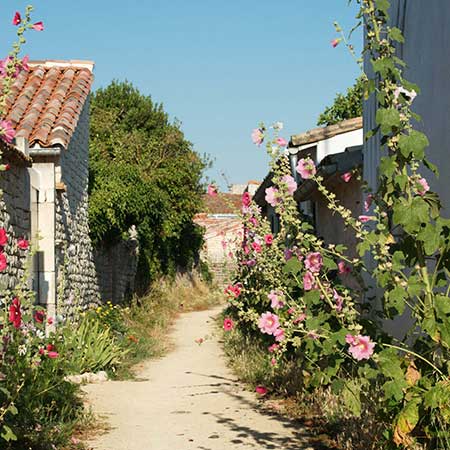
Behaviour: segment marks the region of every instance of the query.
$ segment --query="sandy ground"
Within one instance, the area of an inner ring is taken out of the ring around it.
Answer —
[[[110,381],[84,387],[94,411],[107,420],[111,428],[107,433],[96,437],[89,445],[98,450],[225,450],[258,449],[313,450],[307,431],[300,426],[263,409],[255,394],[244,390],[227,367],[217,337],[212,337],[199,346],[194,339],[214,333],[213,317],[219,310],[183,314],[176,323],[173,332],[174,350],[162,359],[147,361],[140,372],[138,381]]]

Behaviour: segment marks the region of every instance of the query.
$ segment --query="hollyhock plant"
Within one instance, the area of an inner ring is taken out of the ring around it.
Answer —
[[[351,179],[352,177],[352,173],[351,172],[347,172],[342,175],[341,174],[341,178],[344,182],[348,183]]]
[[[273,343],[275,344],[270,345],[268,348],[269,353],[273,353],[277,351],[279,348],[279,344]]]
[[[260,128],[257,128],[253,130],[251,135],[252,141],[254,144],[260,146],[264,140],[264,130]]]
[[[323,260],[322,255],[318,252],[312,252],[307,255],[305,259],[305,267],[310,271],[314,273],[319,273],[323,265]]]
[[[244,192],[244,194],[242,196],[242,205],[246,207],[249,207],[251,203],[251,196],[249,192]]]
[[[271,307],[274,309],[278,309],[283,308],[285,304],[283,300],[283,293],[272,289],[268,295],[269,300],[271,300]]]
[[[45,311],[43,310],[36,310],[33,315],[34,320],[38,323],[42,324],[44,322],[45,316]]]
[[[367,213],[369,211],[373,201],[373,195],[371,194],[369,194],[366,198],[364,202],[364,209]]]
[[[288,143],[284,138],[280,137],[279,136],[276,140],[277,145],[281,147],[287,147]]]
[[[369,359],[374,352],[375,343],[371,341],[369,336],[364,336],[360,335],[354,336],[350,334],[347,334],[345,339],[349,347],[349,352],[356,360],[360,361],[364,359]]]
[[[261,253],[262,249],[261,244],[258,242],[256,241],[252,243],[252,247],[255,252],[257,253]]]
[[[241,289],[239,285],[228,285],[225,289],[225,291],[224,292],[229,295],[234,296],[235,298],[239,297],[240,293],[241,293]]]
[[[6,270],[7,266],[7,260],[6,255],[2,252],[0,252],[0,272],[2,272]]]
[[[293,195],[293,194],[297,189],[297,184],[294,179],[291,175],[286,175],[281,178],[281,181],[286,184],[288,191],[289,195]]]
[[[398,86],[394,91],[394,98],[397,102],[401,94],[408,100],[412,102],[416,98],[417,94],[414,90],[410,91],[403,87],[404,86]]]
[[[5,246],[7,244],[8,240],[7,234],[5,228],[0,228],[0,246]]]
[[[343,307],[343,300],[342,296],[340,296],[338,292],[334,289],[333,292],[333,297],[335,301],[336,306],[336,310],[337,312],[341,312]]]
[[[313,177],[316,173],[316,167],[313,160],[312,159],[308,157],[309,158],[304,158],[300,159],[296,168],[297,172],[300,174],[303,179],[309,179]]]
[[[338,46],[341,40],[340,38],[336,38],[332,40],[331,43],[332,47],[335,48]]]
[[[283,341],[285,338],[285,333],[283,329],[279,328],[278,329],[274,331],[273,335],[274,335],[276,341],[279,342]]]
[[[214,197],[218,195],[217,187],[215,185],[211,184],[209,184],[207,188],[207,194],[212,197]]]
[[[2,120],[0,123],[0,136],[4,141],[11,144],[15,136],[15,131],[12,127],[12,123],[10,121],[6,120]]]
[[[290,260],[293,256],[293,252],[292,250],[287,248],[287,249],[284,250],[284,257],[286,261]]]
[[[430,187],[426,179],[424,178],[422,178],[418,180],[417,185],[418,187],[417,192],[420,196],[424,196],[426,192],[430,191]]]
[[[21,14],[19,12],[15,12],[15,14],[12,21],[12,24],[16,26],[20,24],[21,22]]]
[[[308,271],[304,274],[303,279],[303,287],[305,291],[309,291],[313,289],[315,284],[315,282],[314,275],[310,272]]]
[[[13,325],[16,329],[20,328],[22,321],[21,305],[19,300],[18,298],[14,298],[9,308],[9,320]]]
[[[256,260],[254,259],[249,259],[251,260],[247,260],[243,263],[247,266],[250,267],[254,267],[256,264]]]
[[[338,268],[339,274],[344,275],[348,274],[351,272],[351,268],[343,261],[339,261],[338,264]]]
[[[27,250],[29,247],[29,241],[24,238],[22,238],[17,241],[17,246],[18,244],[19,249],[23,250]]]
[[[268,391],[267,388],[261,385],[260,385],[255,388],[256,393],[257,393],[261,396],[262,396],[266,395]]]
[[[278,191],[279,190],[273,187],[266,188],[265,193],[266,193],[265,198],[265,199],[269,205],[270,204],[273,208],[274,207],[279,203],[279,201],[277,197]]]
[[[375,219],[373,216],[364,215],[360,215],[358,218],[360,222],[365,223],[366,223]]]
[[[249,222],[255,227],[257,227],[259,224],[259,222],[257,218],[253,216],[249,219]]]
[[[266,234],[264,237],[265,244],[268,246],[272,245],[273,243],[273,235],[271,234]]]
[[[258,326],[262,333],[268,334],[270,335],[274,335],[275,331],[279,328],[279,318],[277,315],[270,312],[264,312],[260,317],[259,321]]]
[[[223,329],[226,331],[231,331],[233,329],[234,325],[234,324],[233,320],[229,318],[225,318],[223,324]]]
[[[37,31],[42,31],[44,30],[44,26],[42,21],[40,21],[35,23],[30,27],[34,30]]]

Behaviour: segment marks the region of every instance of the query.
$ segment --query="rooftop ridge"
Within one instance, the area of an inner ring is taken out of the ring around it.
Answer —
[[[82,68],[87,69],[92,73],[96,62],[89,60],[32,60],[34,61],[29,61],[28,65],[31,67],[38,67],[51,68],[55,67],[62,68]]]

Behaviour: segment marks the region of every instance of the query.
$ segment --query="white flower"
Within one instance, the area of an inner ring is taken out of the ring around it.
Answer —
[[[22,356],[26,355],[27,351],[27,347],[24,345],[20,345],[18,348],[18,354]]]
[[[275,122],[272,127],[273,127],[273,129],[280,131],[282,130],[284,126],[283,122],[277,121],[279,122]]]

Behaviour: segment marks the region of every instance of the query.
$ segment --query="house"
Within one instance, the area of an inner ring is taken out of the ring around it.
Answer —
[[[4,151],[3,159],[11,158],[11,169],[3,175],[4,200],[2,220],[15,237],[25,236],[31,239],[36,251],[32,269],[32,280],[37,302],[46,306],[50,316],[73,314],[78,308],[99,302],[99,292],[91,242],[89,236],[88,212],[89,96],[93,78],[93,63],[88,61],[37,61],[29,64],[30,69],[17,77],[7,100],[6,119],[11,121],[16,133],[15,145]],[[7,248],[14,266],[15,258],[15,249]],[[14,282],[15,272],[6,274],[10,284]]]
[[[299,205],[299,209],[314,226],[318,236],[322,237],[325,242],[345,244],[349,249],[350,254],[354,254],[356,249],[356,240],[353,232],[345,228],[342,218],[332,213],[327,206],[328,202],[317,189],[316,183],[311,180],[302,180],[300,176],[295,169],[300,159],[310,157],[315,161],[319,175],[323,176],[325,186],[331,191],[335,193],[339,202],[352,211],[353,215],[358,216],[362,211],[362,190],[360,178],[355,175],[346,183],[342,178],[342,174],[362,168],[363,163],[362,152],[363,137],[362,118],[356,118],[343,121],[337,124],[313,129],[291,137],[288,148],[292,175],[296,180],[298,187],[294,196]],[[269,173],[255,194],[254,199],[262,209],[262,213],[270,220],[273,232],[277,232],[279,228],[278,219],[274,209],[265,201],[265,190],[272,185],[272,174]]]
[[[204,246],[201,253],[200,258],[208,264],[210,270],[213,274],[216,282],[220,285],[225,284],[228,280],[230,273],[234,267],[234,260],[230,257],[230,253],[235,249],[235,245],[239,244],[241,239],[242,225],[239,214],[242,204],[242,195],[245,191],[254,192],[259,185],[258,181],[250,181],[246,184],[234,185],[230,186],[230,192],[226,193],[218,193],[216,196],[204,195],[204,209],[202,213],[197,214],[194,218],[194,222],[205,230],[204,237]]]

